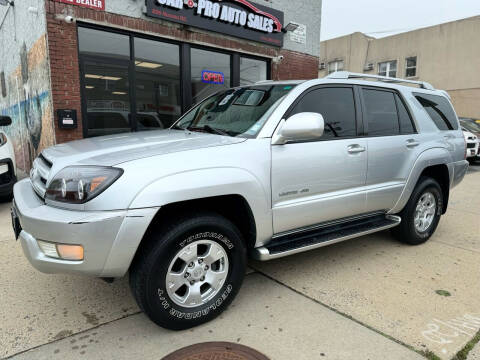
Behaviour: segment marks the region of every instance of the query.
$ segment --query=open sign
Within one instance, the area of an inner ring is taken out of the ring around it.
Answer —
[[[224,75],[222,72],[218,72],[206,70],[202,70],[202,82],[212,84],[224,84]]]

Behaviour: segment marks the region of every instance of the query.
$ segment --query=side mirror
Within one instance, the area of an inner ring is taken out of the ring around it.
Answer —
[[[10,117],[6,116],[0,116],[0,126],[7,126],[11,125],[12,121]]]
[[[292,116],[286,120],[283,120],[277,133],[273,139],[272,144],[277,145],[285,144],[289,142],[307,140],[314,140],[319,138],[323,135],[325,122],[323,117],[320,113],[305,112],[299,113]]]

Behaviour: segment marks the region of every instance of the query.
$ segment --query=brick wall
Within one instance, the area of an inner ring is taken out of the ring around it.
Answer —
[[[280,55],[284,55],[284,60],[278,64],[272,64],[272,79],[276,80],[317,78],[318,74],[318,57],[294,51],[282,50],[272,47],[201,32],[191,31],[181,25],[135,18],[68,5],[50,0],[46,0],[48,47],[50,54],[50,60],[53,103],[55,115],[55,122],[56,142],[60,143],[83,138],[78,54],[77,37],[77,26],[73,24],[67,24],[63,21],[55,18],[56,14],[71,15],[77,19],[95,23],[101,25],[119,28],[141,33],[147,33],[190,43],[199,43],[210,46],[272,58]],[[63,108],[76,109],[78,118],[78,128],[74,130],[59,129],[55,110]]]

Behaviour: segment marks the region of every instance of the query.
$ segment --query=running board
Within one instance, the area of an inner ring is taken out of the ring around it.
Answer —
[[[252,253],[252,257],[257,260],[264,261],[278,258],[314,249],[332,244],[354,238],[395,227],[401,222],[401,217],[394,215],[378,215],[365,218],[363,218],[347,222],[323,227],[313,230],[286,235],[273,240],[265,246],[254,249]]]

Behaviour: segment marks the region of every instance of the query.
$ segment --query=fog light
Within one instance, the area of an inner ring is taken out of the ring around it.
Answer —
[[[84,250],[82,245],[78,245],[57,244],[40,240],[37,240],[38,244],[41,249],[45,255],[50,257],[67,260],[71,260],[80,261],[84,259]]]
[[[59,258],[58,251],[57,253],[56,245],[53,243],[51,243],[39,240],[38,243],[38,244],[45,255],[50,257]]]
[[[83,260],[84,256],[84,251],[83,246],[77,245],[73,245],[57,244],[57,249],[58,253],[62,259],[71,260]]]

